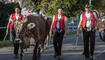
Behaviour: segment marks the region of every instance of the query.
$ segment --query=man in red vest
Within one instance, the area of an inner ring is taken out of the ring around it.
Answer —
[[[21,13],[21,9],[18,5],[15,9],[15,13],[12,13],[9,19],[9,21],[7,27],[6,34],[8,34],[8,30],[10,29],[10,33],[12,36],[13,33],[13,37],[14,39],[15,37],[14,24],[13,20],[14,21],[19,20],[23,20],[23,15]],[[18,54],[19,44],[15,43],[14,44],[14,50],[15,58],[19,57],[17,56]],[[12,37],[9,38],[12,39]],[[14,41],[14,40],[13,38],[13,43]],[[12,34],[11,33],[12,31]]]
[[[62,43],[63,37],[66,37],[66,33],[67,23],[67,17],[66,16],[62,14],[63,10],[63,8],[58,8],[58,14],[56,14],[53,16],[53,20],[50,31],[50,37],[52,33],[52,29],[54,29],[54,36],[53,40],[55,53],[54,57],[58,57],[58,59],[61,59],[61,53]]]
[[[84,52],[85,58],[86,60],[93,59],[94,50],[95,46],[95,29],[94,29],[96,24],[98,20],[97,16],[94,12],[90,10],[90,6],[87,4],[85,7],[85,12],[82,13],[80,19],[79,26],[78,24],[78,29],[79,31],[81,27],[83,32],[84,48]],[[78,32],[77,35],[79,35]]]

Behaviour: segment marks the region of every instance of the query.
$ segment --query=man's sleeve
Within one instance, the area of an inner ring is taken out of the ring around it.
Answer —
[[[97,18],[97,15],[94,11],[93,13],[95,18]]]
[[[12,21],[12,16],[10,14],[9,21]]]
[[[52,21],[54,21],[55,17],[55,16],[54,14]]]
[[[82,20],[82,15],[81,13],[80,20]]]
[[[64,21],[67,22],[67,17],[65,17]]]
[[[24,20],[24,16],[23,15],[22,20]]]

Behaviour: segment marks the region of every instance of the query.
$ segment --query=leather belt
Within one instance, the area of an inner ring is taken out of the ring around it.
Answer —
[[[56,29],[57,32],[61,32],[65,29]]]

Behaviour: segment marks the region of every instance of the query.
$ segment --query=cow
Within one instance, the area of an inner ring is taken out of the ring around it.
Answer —
[[[33,60],[40,60],[40,51],[42,44],[44,47],[44,42],[46,38],[49,33],[51,23],[52,22],[48,20],[51,19],[46,17],[40,16],[28,15],[30,16],[25,17],[24,20],[20,21],[16,21],[14,22],[15,28],[14,27],[16,36],[15,38],[15,42],[16,40],[18,44],[19,43],[21,51],[20,56],[20,60],[24,59],[23,58],[23,49],[28,48],[29,48],[30,44],[30,39],[33,38],[34,40],[34,45],[33,56]]]
[[[97,29],[99,31],[99,35],[101,40],[105,42],[105,16],[102,17],[104,18],[100,19],[102,20],[98,22],[96,27],[94,28]]]

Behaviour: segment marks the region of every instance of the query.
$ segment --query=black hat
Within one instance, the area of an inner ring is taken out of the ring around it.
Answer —
[[[20,6],[16,6],[15,8],[19,8],[21,11],[21,7]]]
[[[90,6],[91,5],[87,4],[86,3],[85,8],[90,8]]]
[[[64,8],[60,7],[57,8],[60,9],[64,10]]]

